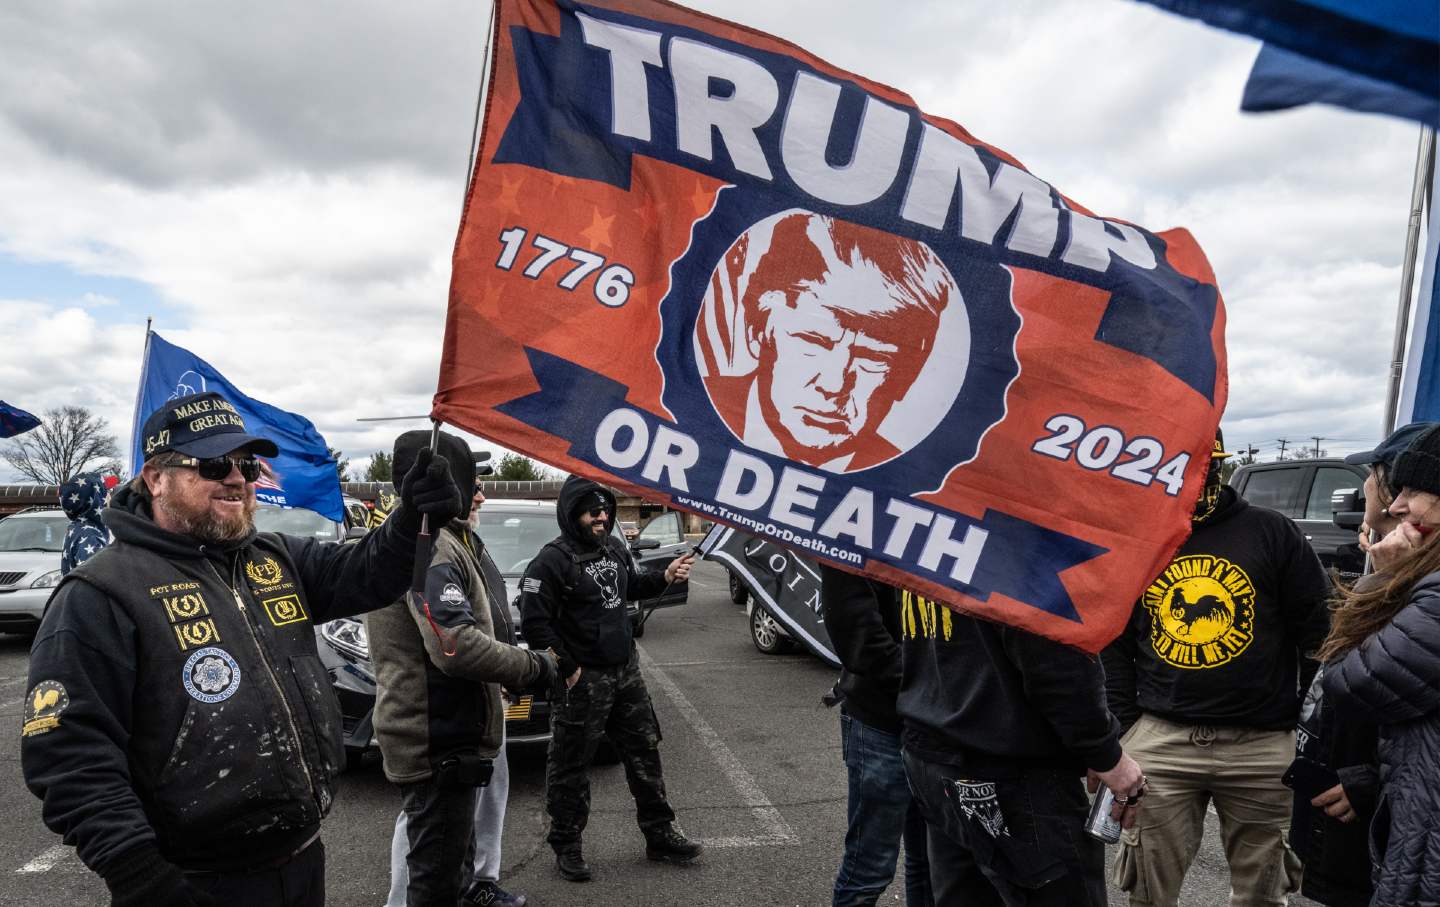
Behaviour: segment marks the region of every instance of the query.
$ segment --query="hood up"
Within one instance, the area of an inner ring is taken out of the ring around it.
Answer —
[[[616,514],[616,499],[611,491],[598,483],[572,474],[563,484],[558,497],[556,515],[560,530],[565,537],[582,546],[598,547],[593,535],[582,533],[576,515],[582,506],[596,506],[601,500],[608,509],[612,527]]]
[[[60,504],[66,515],[73,520],[99,516],[99,510],[104,503],[106,491],[102,478],[97,473],[88,473],[75,476],[60,487]]]

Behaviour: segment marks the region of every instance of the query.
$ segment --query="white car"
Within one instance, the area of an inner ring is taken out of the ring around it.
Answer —
[[[38,628],[48,599],[60,580],[60,565],[63,543],[70,520],[63,511],[56,509],[36,509],[21,512],[0,520],[0,632],[18,633],[33,635]]]

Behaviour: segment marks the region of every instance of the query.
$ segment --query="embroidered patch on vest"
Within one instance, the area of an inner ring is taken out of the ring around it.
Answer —
[[[245,568],[247,577],[259,588],[268,590],[278,586],[284,579],[284,574],[278,562],[272,557],[267,556],[261,563],[247,562]]]
[[[177,624],[173,627],[177,641],[182,652],[220,642],[221,638],[213,618],[205,618]]]
[[[274,626],[278,627],[307,620],[308,616],[305,612],[303,605],[297,595],[291,594],[262,600],[267,615]]]
[[[174,595],[161,596],[169,620],[172,624],[204,617],[208,617],[211,613],[201,593],[197,591]]]
[[[239,665],[229,653],[217,647],[207,647],[195,651],[187,660],[182,669],[182,684],[191,697],[203,703],[214,704],[230,698],[238,688],[241,680],[241,671]]]

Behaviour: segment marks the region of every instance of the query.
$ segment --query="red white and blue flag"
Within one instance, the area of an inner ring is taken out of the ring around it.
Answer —
[[[659,0],[498,0],[493,67],[477,163],[456,248],[443,361],[433,416],[565,469],[680,508],[976,613],[1095,651],[1119,632],[1139,595],[1185,537],[1226,395],[1223,307],[1208,262],[1185,230],[1158,233],[1094,214],[951,121],[921,112],[907,95],[830,65],[785,41]]]

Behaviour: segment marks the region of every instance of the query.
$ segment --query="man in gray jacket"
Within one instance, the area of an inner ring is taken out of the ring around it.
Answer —
[[[412,595],[365,618],[378,685],[375,722],[387,778],[401,787],[407,836],[408,904],[458,904],[463,893],[467,903],[486,904],[482,890],[469,891],[474,810],[478,788],[488,783],[492,761],[502,743],[504,716],[500,687],[548,689],[556,674],[554,657],[496,641],[486,584],[467,524],[469,497],[466,511],[434,533],[434,551],[426,577],[423,600]],[[468,490],[475,484],[472,454],[463,440],[442,432],[440,442],[457,484]],[[396,469],[406,469],[428,445],[429,431],[412,431],[398,437],[393,451]]]

